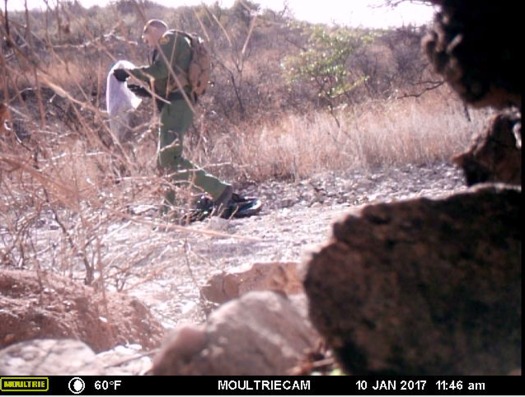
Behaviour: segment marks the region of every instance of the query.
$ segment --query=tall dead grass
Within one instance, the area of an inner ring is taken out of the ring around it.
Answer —
[[[100,130],[108,127],[96,125],[96,120],[106,120],[103,111],[99,115],[87,117],[70,133],[64,133],[65,124],[50,124],[42,130],[34,129],[33,141],[25,144],[30,150],[2,140],[0,155],[0,265],[9,267],[43,269],[82,279],[89,284],[101,287],[124,288],[140,280],[146,280],[159,276],[158,268],[136,267],[137,263],[160,260],[164,254],[165,238],[151,238],[125,252],[110,254],[112,229],[127,222],[136,222],[148,225],[152,231],[165,225],[165,220],[155,214],[162,201],[163,189],[170,183],[156,171],[154,135],[142,141],[132,141],[128,147],[106,146],[100,141]],[[320,111],[305,115],[284,113],[256,124],[245,123],[233,128],[229,134],[222,134],[188,148],[188,154],[205,168],[240,186],[247,180],[261,182],[275,179],[297,181],[325,171],[356,169],[378,169],[406,164],[428,164],[445,161],[466,148],[473,133],[481,129],[486,118],[485,111],[470,111],[471,121],[467,119],[462,104],[444,89],[418,98],[374,100],[340,109],[334,114]]]
[[[227,136],[216,140],[206,159],[210,168],[214,163],[233,164],[230,177],[261,181],[272,179],[299,180],[324,171],[356,169],[378,169],[405,164],[429,164],[449,161],[456,154],[466,149],[474,133],[482,130],[488,110],[466,110],[463,104],[444,86],[438,91],[416,98],[373,100],[339,109],[335,113],[318,111],[307,115],[281,114],[258,125],[244,125],[234,130]]]

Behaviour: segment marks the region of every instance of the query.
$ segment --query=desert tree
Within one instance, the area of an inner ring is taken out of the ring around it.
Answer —
[[[308,35],[307,41],[297,54],[291,55],[286,58],[283,65],[290,84],[305,84],[311,87],[321,104],[326,105],[332,114],[337,106],[344,100],[349,98],[349,94],[357,87],[367,80],[367,76],[351,71],[348,67],[348,61],[357,51],[373,40],[373,35],[362,31],[355,31],[350,29],[338,27],[330,30],[323,25],[303,26]]]

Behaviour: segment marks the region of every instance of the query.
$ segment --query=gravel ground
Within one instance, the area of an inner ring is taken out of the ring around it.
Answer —
[[[260,214],[249,218],[226,220],[214,217],[194,224],[183,230],[176,226],[164,229],[131,220],[116,227],[106,238],[112,245],[107,258],[118,270],[125,259],[129,271],[126,290],[143,301],[168,329],[182,322],[204,322],[207,309],[200,297],[199,290],[214,273],[238,266],[262,262],[287,261],[303,262],[308,254],[330,238],[332,222],[346,213],[350,208],[376,202],[383,202],[420,197],[436,198],[466,188],[462,172],[451,164],[439,163],[426,166],[391,167],[385,170],[324,173],[296,183],[272,182],[247,187],[239,192],[247,196],[258,196],[264,201],[264,207]],[[136,255],[129,252],[141,253]]]
[[[307,179],[294,182],[269,182],[245,187],[238,192],[244,195],[259,197],[265,205],[258,215],[247,218],[227,220],[214,217],[184,227],[162,221],[157,215],[103,214],[85,211],[89,219],[70,219],[71,231],[81,243],[83,234],[97,240],[89,243],[88,259],[96,268],[94,285],[98,287],[103,279],[105,288],[123,291],[140,299],[166,327],[171,328],[182,322],[202,323],[211,308],[200,296],[200,290],[214,273],[240,266],[269,262],[304,262],[308,254],[330,238],[332,222],[353,208],[371,203],[422,197],[438,197],[465,187],[462,171],[449,164],[436,163],[424,166],[387,167],[381,170],[358,170],[323,173]],[[52,216],[44,212],[38,220],[29,220],[33,226],[31,238],[40,265],[65,276],[72,276],[82,283],[86,275],[86,269],[81,257],[73,258],[64,254],[68,247],[64,239],[64,232]],[[2,237],[10,244],[8,235]]]
[[[147,210],[140,215],[126,214],[110,214],[84,211],[93,218],[82,224],[83,219],[70,219],[69,224],[77,239],[84,233],[95,240],[90,242],[89,260],[96,266],[94,286],[110,289],[122,291],[141,300],[167,329],[186,323],[202,324],[214,306],[202,299],[200,291],[214,273],[240,266],[271,262],[305,262],[307,256],[330,238],[332,223],[354,208],[371,203],[392,201],[420,197],[435,198],[466,189],[462,172],[449,164],[438,163],[425,166],[388,167],[382,170],[338,172],[325,173],[293,183],[281,182],[270,182],[255,186],[248,186],[238,192],[244,195],[260,197],[264,204],[263,210],[257,215],[249,218],[228,220],[213,217],[186,227],[164,222],[155,214],[147,215]],[[33,225],[30,236],[42,271],[44,266],[52,271],[82,282],[86,275],[86,270],[80,258],[64,255],[64,232],[51,215],[42,212],[38,219],[19,220]],[[104,354],[103,361],[116,373],[143,374],[151,364],[151,356],[139,356],[141,360],[129,359],[142,350],[141,345],[119,346]],[[120,361],[124,357],[130,368],[111,364]],[[0,253],[2,241],[10,238],[0,229]]]

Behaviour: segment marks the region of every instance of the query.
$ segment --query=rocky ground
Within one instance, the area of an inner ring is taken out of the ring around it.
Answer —
[[[114,252],[128,251],[131,244],[139,247],[147,244],[150,248],[150,259],[137,260],[136,266],[149,267],[149,274],[156,267],[155,276],[141,281],[128,291],[145,303],[166,327],[171,327],[182,322],[202,322],[208,309],[200,297],[200,290],[214,273],[240,266],[270,262],[303,262],[309,253],[330,238],[332,221],[343,215],[349,208],[375,202],[381,202],[418,197],[439,197],[466,188],[462,172],[454,166],[444,163],[422,166],[409,165],[374,171],[333,172],[317,175],[311,179],[292,183],[271,182],[256,186],[245,187],[240,193],[261,197],[265,207],[259,215],[243,219],[224,220],[216,217],[191,225],[187,231],[173,229],[152,231],[150,225],[138,224],[131,221],[122,225],[110,235]]]
[[[243,195],[260,197],[265,205],[260,214],[249,218],[227,220],[215,217],[194,223],[185,228],[169,223],[159,223],[159,216],[129,215],[98,229],[98,262],[104,265],[95,272],[95,290],[104,279],[104,291],[118,290],[139,301],[119,310],[112,304],[98,305],[96,295],[104,301],[113,300],[111,296],[88,292],[67,281],[72,274],[81,284],[86,272],[81,263],[68,269],[49,269],[53,275],[57,270],[66,279],[46,284],[45,269],[38,269],[35,281],[28,282],[25,296],[11,293],[13,282],[9,281],[4,293],[1,313],[16,322],[11,313],[20,312],[19,320],[29,318],[35,325],[35,334],[18,340],[40,338],[44,330],[34,313],[38,313],[39,318],[56,318],[60,310],[88,317],[101,329],[93,331],[94,341],[107,341],[107,317],[115,324],[125,324],[132,339],[105,353],[104,363],[109,363],[106,368],[114,368],[113,362],[138,354],[139,360],[129,360],[131,367],[124,370],[121,365],[113,369],[115,373],[145,373],[150,364],[147,344],[151,342],[153,336],[144,334],[144,321],[130,319],[129,313],[139,310],[144,305],[166,330],[185,323],[202,324],[210,312],[218,306],[202,298],[202,291],[214,274],[243,266],[250,266],[256,263],[305,263],[309,253],[330,239],[332,222],[346,213],[350,208],[376,202],[382,202],[419,197],[437,198],[466,188],[462,171],[449,163],[436,163],[423,166],[407,165],[376,170],[321,173],[309,179],[295,182],[270,182],[255,186],[246,186],[238,191]],[[55,223],[47,221],[41,224],[35,233],[34,244],[43,248],[38,252],[51,257],[42,263],[52,263],[57,239],[61,232]],[[85,303],[83,311],[56,308],[64,302],[42,304],[42,296],[54,292],[58,284],[62,285],[57,293],[69,295],[81,294]],[[62,315],[59,332],[44,336],[57,338],[69,334],[76,339],[82,333],[81,318]],[[0,332],[0,343],[5,346],[16,341],[16,327],[8,333]],[[19,279],[20,288],[25,285],[24,276]],[[151,318],[151,329],[158,327]],[[155,340],[159,340],[164,336],[159,332]],[[32,302],[27,310],[20,310],[26,306]],[[17,275],[7,274],[8,278]]]

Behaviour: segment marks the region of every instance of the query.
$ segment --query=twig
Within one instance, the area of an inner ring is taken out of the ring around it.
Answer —
[[[403,99],[412,97],[417,98],[422,96],[426,93],[430,91],[434,90],[444,85],[446,81],[433,81],[429,82],[422,82],[418,84],[431,84],[431,86],[430,87],[426,87],[420,92],[416,93],[406,94],[396,97],[396,99]]]

